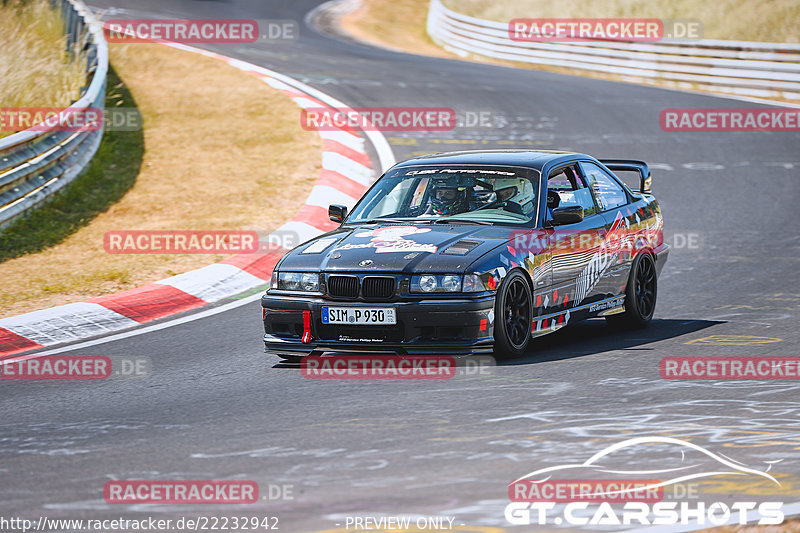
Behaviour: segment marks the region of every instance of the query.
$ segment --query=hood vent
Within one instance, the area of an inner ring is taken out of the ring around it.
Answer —
[[[466,255],[474,248],[480,244],[480,241],[460,240],[451,245],[441,253],[443,254],[452,255]]]

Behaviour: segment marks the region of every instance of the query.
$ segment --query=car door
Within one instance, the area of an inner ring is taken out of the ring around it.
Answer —
[[[548,240],[548,250],[551,255],[552,277],[552,289],[548,294],[547,313],[558,312],[599,299],[599,294],[595,293],[596,287],[590,283],[593,266],[592,259],[605,234],[606,224],[604,217],[599,213],[591,191],[581,177],[576,164],[571,164],[556,169],[548,175],[548,211],[545,218],[546,227],[552,219],[552,209],[577,205],[583,208],[584,220],[578,223],[554,226]]]
[[[609,298],[624,293],[632,260],[631,247],[632,243],[629,237],[629,206],[631,199],[625,189],[615,177],[593,162],[584,161],[579,164],[584,180],[591,190],[601,215],[605,223],[606,237],[602,247],[600,261],[602,267],[596,289],[601,298]]]

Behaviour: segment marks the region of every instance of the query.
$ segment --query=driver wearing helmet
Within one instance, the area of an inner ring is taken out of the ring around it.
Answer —
[[[465,187],[450,186],[446,184],[442,184],[435,187],[431,193],[429,205],[425,213],[434,215],[447,216],[462,213],[469,211],[469,204],[467,198],[467,192]]]

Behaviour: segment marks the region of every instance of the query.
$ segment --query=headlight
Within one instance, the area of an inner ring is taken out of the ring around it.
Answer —
[[[419,277],[418,284],[420,290],[424,292],[434,292],[438,285],[436,277],[432,275],[424,275]]]
[[[453,275],[445,275],[442,279],[442,286],[445,291],[452,292],[458,292],[461,290],[462,282],[461,276]]]
[[[463,279],[463,292],[482,292],[488,290],[483,281],[478,275],[474,274],[466,274]]]
[[[281,290],[298,291],[317,292],[319,284],[319,274],[312,273],[280,272],[278,275],[277,289]]]
[[[318,286],[319,276],[315,274],[311,273],[302,274],[300,283],[302,290],[307,291],[318,291]]]
[[[462,275],[446,274],[448,275],[418,275],[412,276],[411,283],[411,293],[430,293],[435,292],[439,293],[446,292],[460,292],[462,285]]]

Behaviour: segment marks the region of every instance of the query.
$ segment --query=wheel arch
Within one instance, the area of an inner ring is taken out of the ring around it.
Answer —
[[[523,276],[526,281],[531,292],[531,294],[535,296],[535,291],[532,279],[529,272],[521,266],[516,266],[518,267],[514,267],[507,272],[507,275],[514,271],[520,271],[523,275]]]

